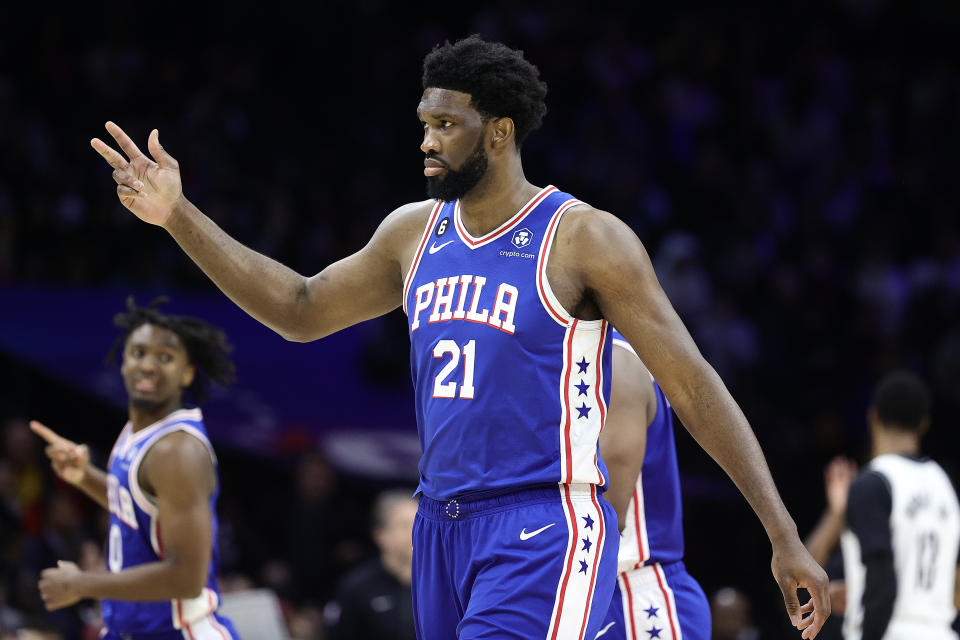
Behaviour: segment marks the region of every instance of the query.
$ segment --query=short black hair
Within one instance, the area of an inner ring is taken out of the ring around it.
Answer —
[[[200,404],[207,398],[207,384],[211,381],[225,387],[235,380],[235,364],[228,358],[233,348],[222,329],[194,317],[170,315],[159,311],[158,307],[169,302],[169,298],[165,296],[158,297],[145,307],[138,307],[131,295],[126,301],[127,312],[115,314],[114,324],[123,330],[113,343],[107,357],[108,362],[116,362],[118,353],[122,349],[131,333],[142,325],[148,324],[168,329],[178,336],[187,352],[189,362],[197,369],[192,384],[186,389],[194,403]]]
[[[878,419],[885,425],[911,431],[915,431],[921,428],[929,417],[931,405],[931,394],[927,385],[916,375],[908,371],[900,370],[887,375],[877,384],[871,405],[876,409]]]
[[[509,117],[514,121],[516,146],[520,147],[528,134],[539,128],[547,109],[544,101],[548,86],[540,79],[538,68],[525,59],[521,50],[512,49],[501,43],[487,42],[475,34],[451,44],[449,41],[435,47],[424,59],[422,82],[424,90],[431,87],[458,91],[470,94],[471,104],[485,120],[495,117]]]

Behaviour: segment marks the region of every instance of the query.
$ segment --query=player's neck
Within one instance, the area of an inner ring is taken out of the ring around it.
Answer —
[[[878,429],[873,434],[873,444],[872,449],[873,457],[888,454],[893,454],[911,457],[917,457],[920,453],[920,441],[918,436],[910,432],[886,429]]]
[[[132,403],[128,405],[128,416],[132,426],[133,432],[137,432],[163,419],[175,411],[183,408],[182,400],[178,397],[174,397],[164,403],[156,405],[156,408],[150,408],[136,407]]]
[[[460,218],[469,233],[475,237],[480,237],[499,227],[519,211],[540,189],[526,180],[518,154],[498,166],[491,165],[486,174],[476,186],[460,200]]]

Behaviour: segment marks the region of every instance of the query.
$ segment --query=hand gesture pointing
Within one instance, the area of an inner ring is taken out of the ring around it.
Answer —
[[[89,448],[85,445],[80,445],[62,437],[38,421],[30,421],[30,429],[48,443],[45,452],[51,461],[51,465],[56,474],[64,480],[74,485],[79,485],[84,479],[90,458]]]
[[[175,159],[164,151],[159,142],[157,129],[151,130],[147,145],[151,158],[144,155],[136,145],[119,126],[112,122],[107,122],[105,127],[123,151],[126,157],[98,138],[91,139],[91,146],[114,168],[113,177],[117,184],[117,193],[121,203],[138,217],[148,223],[163,226],[170,217],[176,204],[182,193],[179,165]]]

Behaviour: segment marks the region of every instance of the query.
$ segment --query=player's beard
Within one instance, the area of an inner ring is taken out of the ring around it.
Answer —
[[[433,176],[427,176],[427,193],[429,198],[450,202],[461,198],[469,192],[484,176],[488,167],[488,157],[483,146],[483,138],[481,137],[474,151],[458,171],[448,167],[443,177]]]

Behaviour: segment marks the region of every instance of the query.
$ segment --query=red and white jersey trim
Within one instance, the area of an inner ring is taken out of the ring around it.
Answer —
[[[536,281],[538,294],[542,305],[550,317],[562,326],[568,326],[574,319],[560,303],[551,288],[547,274],[547,267],[549,256],[560,220],[565,212],[574,207],[585,203],[575,199],[570,199],[560,205],[549,221],[546,232],[542,240],[538,256]],[[599,324],[600,320],[587,321],[578,320],[583,326],[593,326]]]
[[[415,275],[428,241],[435,227],[439,214],[443,208],[444,202],[438,200],[435,205],[429,217],[412,263],[404,279],[402,306],[404,313],[408,314],[407,305],[407,300],[409,289]]]
[[[230,639],[230,634],[225,629],[212,615],[220,604],[217,594],[205,586],[200,595],[191,599],[175,599],[171,601],[173,626],[177,629],[182,630],[186,637],[191,637],[197,640],[211,638],[219,638]],[[210,635],[211,631],[218,635]]]
[[[605,321],[587,322],[573,319],[565,332],[563,343],[563,365],[559,382],[561,412],[560,429],[560,458],[562,482],[570,484],[579,483],[603,485],[605,481],[597,463],[597,443],[606,416],[606,405],[602,393],[603,377],[602,373],[603,351],[609,324]]]
[[[478,238],[469,234],[461,219],[461,205],[458,199],[455,205],[454,214],[454,223],[458,234],[463,242],[472,250],[486,245],[502,236],[518,224],[550,194],[558,190],[555,186],[550,185],[540,191],[512,217],[492,231]]]
[[[583,640],[591,611],[598,569],[602,556],[606,533],[606,524],[598,501],[595,485],[573,485],[560,484],[561,500],[568,527],[568,541],[546,640]],[[582,565],[578,560],[578,546],[583,536],[596,533],[596,539],[591,547],[595,552],[585,557],[590,580],[572,579]],[[588,520],[594,524],[588,531],[582,524]]]
[[[647,533],[645,510],[642,488],[642,472],[638,476],[637,485],[629,503],[626,515],[626,524],[621,535],[618,559],[618,572],[628,571],[643,566],[650,558],[650,548]]]
[[[626,640],[648,640],[649,626],[659,627],[658,637],[664,640],[682,640],[683,636],[678,617],[674,595],[658,562],[654,564],[619,573],[618,580],[621,596],[621,605],[624,611],[625,635]],[[647,613],[650,607],[657,609],[656,620],[652,621]]]

